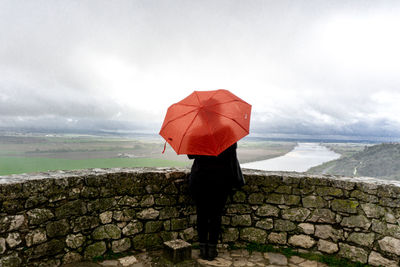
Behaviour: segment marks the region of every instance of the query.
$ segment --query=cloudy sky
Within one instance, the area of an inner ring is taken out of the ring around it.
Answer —
[[[327,1],[212,0],[208,1],[174,0],[117,0],[113,1],[87,0],[37,0],[33,1],[13,0],[0,0],[0,127],[45,127],[50,128],[128,130],[137,129],[158,132],[168,106],[196,90],[228,89],[252,105],[251,133],[270,134],[369,136],[400,137],[400,1]]]

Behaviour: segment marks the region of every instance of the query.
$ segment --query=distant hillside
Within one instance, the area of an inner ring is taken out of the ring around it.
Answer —
[[[358,152],[352,155],[344,156],[340,159],[324,163],[324,164],[311,168],[308,172],[316,174],[322,173],[325,174],[333,174],[349,176],[366,176],[390,179],[400,180],[400,143],[385,143],[382,144],[365,147],[363,151]]]

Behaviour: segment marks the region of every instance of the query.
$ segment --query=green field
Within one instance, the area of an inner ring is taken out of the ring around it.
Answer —
[[[98,158],[74,160],[72,159],[47,158],[35,157],[0,157],[0,175],[4,175],[20,173],[24,173],[41,172],[51,170],[68,170],[92,168],[102,168],[125,167],[168,167],[172,166],[177,167],[187,167],[189,163],[153,158]]]
[[[164,141],[160,136],[140,137],[124,137],[77,135],[28,135],[0,135],[0,175],[37,172],[52,170],[67,170],[91,168],[136,167],[190,167],[193,162],[184,155],[178,155],[168,144],[166,150],[163,154]],[[242,163],[271,158],[282,155],[292,150],[296,143],[292,142],[258,141],[245,141],[241,140],[238,144],[238,159]]]

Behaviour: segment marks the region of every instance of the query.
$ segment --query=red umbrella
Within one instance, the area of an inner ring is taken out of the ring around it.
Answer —
[[[159,134],[170,144],[177,154],[206,155],[211,155],[216,156],[249,133],[251,105],[247,103],[227,90],[221,89],[212,91],[195,91],[191,94],[179,102],[174,104],[169,107],[161,129]]]

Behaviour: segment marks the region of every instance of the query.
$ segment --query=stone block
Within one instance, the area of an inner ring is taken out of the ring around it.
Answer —
[[[13,253],[13,254],[5,256],[0,258],[0,266],[5,267],[17,267],[21,266],[22,260],[18,255],[17,253]]]
[[[236,192],[233,196],[233,202],[237,203],[241,203],[245,202],[246,198],[246,194],[244,192],[240,191],[236,191]]]
[[[292,231],[296,229],[296,225],[292,222],[287,220],[283,220],[277,219],[279,220],[275,220],[274,229],[274,230],[283,232]]]
[[[80,233],[76,235],[72,234],[68,235],[66,239],[66,243],[69,248],[73,248],[74,249],[81,247],[86,239],[87,238]]]
[[[154,202],[154,197],[151,195],[147,195],[149,196],[144,196],[141,202],[140,201],[140,206],[143,207],[150,207],[154,205],[155,201]]]
[[[362,233],[354,232],[356,233],[351,233],[349,237],[348,236],[347,241],[353,242],[359,245],[370,247],[372,247],[374,241],[375,235],[374,233]]]
[[[379,218],[385,215],[385,209],[375,204],[369,203],[363,203],[365,204],[361,204],[361,206],[363,210],[368,218]]]
[[[326,253],[331,254],[336,253],[339,249],[337,244],[332,242],[327,241],[322,239],[321,238],[318,242],[318,250]]]
[[[50,237],[59,237],[64,236],[68,234],[70,229],[70,226],[67,220],[65,219],[57,221],[49,222],[46,226],[47,235]]]
[[[331,238],[332,240],[332,241],[336,242],[343,239],[343,230],[341,229],[336,229],[334,228],[330,225],[316,225],[315,228],[316,228],[315,232],[315,236],[316,236],[323,239],[327,239]]]
[[[6,250],[6,239],[4,238],[0,238],[0,254],[3,254]]]
[[[317,187],[316,190],[317,194],[321,196],[343,196],[343,192],[342,189],[338,188],[330,187]]]
[[[6,239],[6,241],[9,247],[12,248],[16,247],[17,246],[22,242],[21,235],[19,233],[15,232],[11,233],[9,233]]]
[[[171,230],[171,222],[172,221],[168,220],[163,222],[164,230],[169,231]]]
[[[341,223],[342,226],[353,228],[357,227],[360,228],[367,230],[368,230],[371,225],[371,223],[365,216],[361,215],[357,215],[357,216],[344,217]]]
[[[285,232],[281,232],[279,233],[275,232],[271,232],[268,236],[268,241],[275,244],[280,244],[285,245],[287,242],[287,233]]]
[[[126,236],[130,236],[141,232],[143,229],[143,224],[141,222],[137,221],[132,221],[134,222],[131,222],[122,229],[122,233]]]
[[[307,223],[300,223],[299,225],[298,223],[298,228],[304,233],[308,235],[310,235],[314,234],[315,230],[315,226],[313,224]]]
[[[174,197],[170,196],[165,196],[163,195],[156,199],[155,200],[155,204],[159,206],[171,206],[176,204],[176,199]]]
[[[290,195],[292,192],[292,186],[286,185],[281,185],[279,186],[275,189],[276,194],[277,193],[278,193]]]
[[[166,219],[175,218],[179,217],[179,210],[175,207],[164,207],[164,208],[160,210],[159,215],[159,219],[162,220]]]
[[[102,224],[107,224],[112,222],[113,212],[111,211],[108,211],[101,213],[99,217]]]
[[[46,256],[50,256],[55,255],[60,253],[64,250],[65,246],[64,242],[60,240],[54,239],[49,241],[30,248],[25,251],[27,252],[25,252],[27,256],[28,257],[32,259],[40,258]]]
[[[59,207],[55,210],[55,214],[57,218],[61,219],[62,218],[66,218],[72,216],[80,215],[84,215],[87,211],[86,205],[84,201],[80,200],[74,200],[76,201],[71,201]]]
[[[387,198],[383,198],[383,197],[379,199],[379,204],[383,206],[395,208],[399,208],[400,206],[400,199]]]
[[[36,229],[32,231],[31,231],[26,234],[25,239],[27,247],[31,247],[33,245],[39,244],[44,242],[47,241],[47,237],[46,232],[44,229]]]
[[[296,195],[284,195],[284,202],[283,204],[291,206],[291,205],[296,206],[298,206],[301,200],[301,197]]]
[[[268,194],[266,198],[266,202],[268,203],[275,204],[285,204],[285,202],[284,195],[282,194],[271,193],[273,194]]]
[[[187,241],[193,240],[196,237],[197,233],[193,227],[189,227],[191,228],[188,228],[179,233],[179,237],[184,240]]]
[[[316,242],[313,238],[307,235],[294,235],[289,238],[288,243],[294,246],[299,247],[306,248],[310,248],[314,246]]]
[[[139,205],[139,202],[137,197],[125,196],[118,201],[118,205],[123,206],[135,207]]]
[[[263,204],[264,196],[264,194],[258,193],[254,193],[249,195],[248,202],[251,204]]]
[[[399,239],[400,237],[400,226],[398,225],[391,224],[387,224],[387,234],[391,236]]]
[[[327,202],[320,196],[308,196],[302,198],[303,207],[308,208],[323,208],[327,206]]]
[[[130,238],[123,238],[123,239],[112,241],[112,250],[114,253],[118,253],[123,252],[127,250],[131,247],[131,243]]]
[[[175,231],[176,230],[181,230],[187,228],[187,219],[172,219],[171,222],[171,230]]]
[[[365,263],[367,262],[368,254],[364,249],[346,244],[342,243],[339,243],[340,250],[339,251],[339,256],[349,259],[356,262],[357,261],[362,262],[360,263]]]
[[[178,239],[179,232],[178,234],[178,232],[174,232],[164,231],[160,233],[160,236],[162,240],[162,242],[168,241],[176,239]]]
[[[226,216],[222,216],[222,223],[221,221],[222,225],[229,225],[231,224],[231,220],[230,217]],[[197,216],[198,215],[191,215],[190,220],[190,224],[192,225],[196,224]],[[195,219],[191,216],[195,216],[196,217]]]
[[[307,221],[311,222],[326,223],[330,223],[332,224],[336,222],[336,214],[331,211],[332,210],[326,209],[315,209],[311,214],[307,220]]]
[[[332,208],[334,211],[338,211],[342,212],[351,213],[353,214],[357,213],[357,207],[359,206],[359,202],[355,200],[343,199],[334,199],[331,204],[332,204]]]
[[[369,203],[377,203],[379,198],[373,195],[368,194],[358,190],[354,190],[351,194],[350,196],[353,198],[355,198],[363,201]]]
[[[127,266],[127,267],[132,265],[138,263],[138,261],[135,256],[128,256],[118,259],[119,263],[123,266]],[[141,264],[137,265],[140,266],[141,266]]]
[[[96,257],[102,256],[106,251],[107,250],[106,243],[103,241],[99,242],[97,242],[88,246],[85,250],[84,254],[84,258],[90,260],[91,260]]]
[[[387,223],[374,219],[372,221],[372,231],[381,234],[386,235],[388,231]]]
[[[276,206],[266,204],[260,207],[256,210],[256,215],[262,217],[271,217],[269,216],[278,217],[279,215],[279,208],[275,207]]]
[[[226,213],[229,214],[250,214],[252,212],[250,206],[245,204],[229,204],[231,205],[227,205],[227,209]]]
[[[166,259],[167,257],[167,259],[175,264],[186,260],[191,260],[192,245],[183,240],[177,239],[173,240],[164,242],[163,254]]]
[[[67,264],[76,262],[80,262],[82,260],[82,256],[78,253],[74,252],[67,252],[64,256],[62,260],[63,264]]]
[[[332,187],[345,189],[346,190],[353,190],[355,186],[356,183],[354,181],[344,180],[333,180],[331,181]]]
[[[3,233],[9,231],[10,223],[11,219],[10,221],[10,216],[0,216],[0,233]],[[1,205],[0,207],[1,209]]]
[[[387,236],[382,239],[378,241],[378,243],[381,249],[384,251],[395,254],[398,256],[400,256],[400,239],[398,239],[391,237],[387,237]]]
[[[162,229],[163,223],[162,221],[147,221],[145,225],[145,233],[149,233],[158,232]]]
[[[10,216],[10,222],[9,231],[13,231],[21,229],[24,225],[25,220],[25,216],[23,215],[17,215],[13,216]]]
[[[103,225],[95,229],[92,234],[93,239],[97,240],[110,239],[119,239],[121,236],[121,231],[118,227],[118,226],[111,224],[107,224],[109,225]]]
[[[17,213],[24,210],[24,204],[23,202],[18,200],[19,199],[9,199],[2,202],[2,208],[6,213],[13,214]]]
[[[264,218],[266,219],[262,219],[258,221],[257,221],[255,226],[258,228],[265,229],[263,230],[268,230],[273,229],[273,219],[269,218]]]
[[[134,249],[136,250],[145,249],[158,249],[162,247],[162,243],[163,241],[159,233],[153,233],[149,234],[139,234],[133,237],[132,241]]]
[[[263,254],[266,260],[267,258],[268,263],[273,266],[287,266],[288,262],[288,260],[286,256],[282,254],[278,253],[267,252]]]
[[[372,251],[368,259],[368,263],[373,266],[377,266],[394,267],[399,267],[398,262],[385,258],[380,254],[378,252]]]
[[[45,222],[53,218],[54,216],[54,214],[48,209],[34,209],[27,212],[29,223],[29,224],[33,225],[37,225]]]
[[[135,216],[135,211],[132,209],[125,209],[121,211],[114,211],[113,214],[113,219],[119,222],[127,222],[132,220]]]
[[[229,242],[235,242],[237,241],[239,237],[239,233],[238,229],[234,228],[227,228],[229,229],[225,229],[222,234],[222,238],[224,243]]]
[[[240,230],[240,238],[245,241],[252,242],[261,243],[265,243],[266,238],[267,234],[266,231],[256,228],[250,227],[248,228],[244,228]]]
[[[25,203],[25,207],[26,209],[30,209],[38,206],[47,202],[49,200],[46,197],[42,196],[32,196],[28,198]]]
[[[309,216],[311,212],[308,209],[304,208],[294,208],[292,209],[283,210],[282,213],[282,218],[285,219],[292,221],[301,222],[305,221],[308,216]]]
[[[159,215],[159,211],[156,210],[152,208],[147,209],[143,210],[137,214],[137,217],[140,219],[148,220],[152,220],[156,219]]]
[[[388,209],[384,214],[385,221],[388,223],[392,223],[393,224],[397,223],[397,221],[394,214],[389,210],[391,209]]]
[[[75,219],[73,223],[73,231],[75,232],[79,232],[85,230],[91,229],[97,227],[99,224],[99,218],[90,216],[83,216]]]
[[[109,210],[116,205],[116,200],[113,198],[99,198],[88,203],[87,208],[88,211],[91,212],[103,212]]]
[[[232,217],[232,226],[251,226],[251,216],[247,214],[243,215],[236,215]]]

